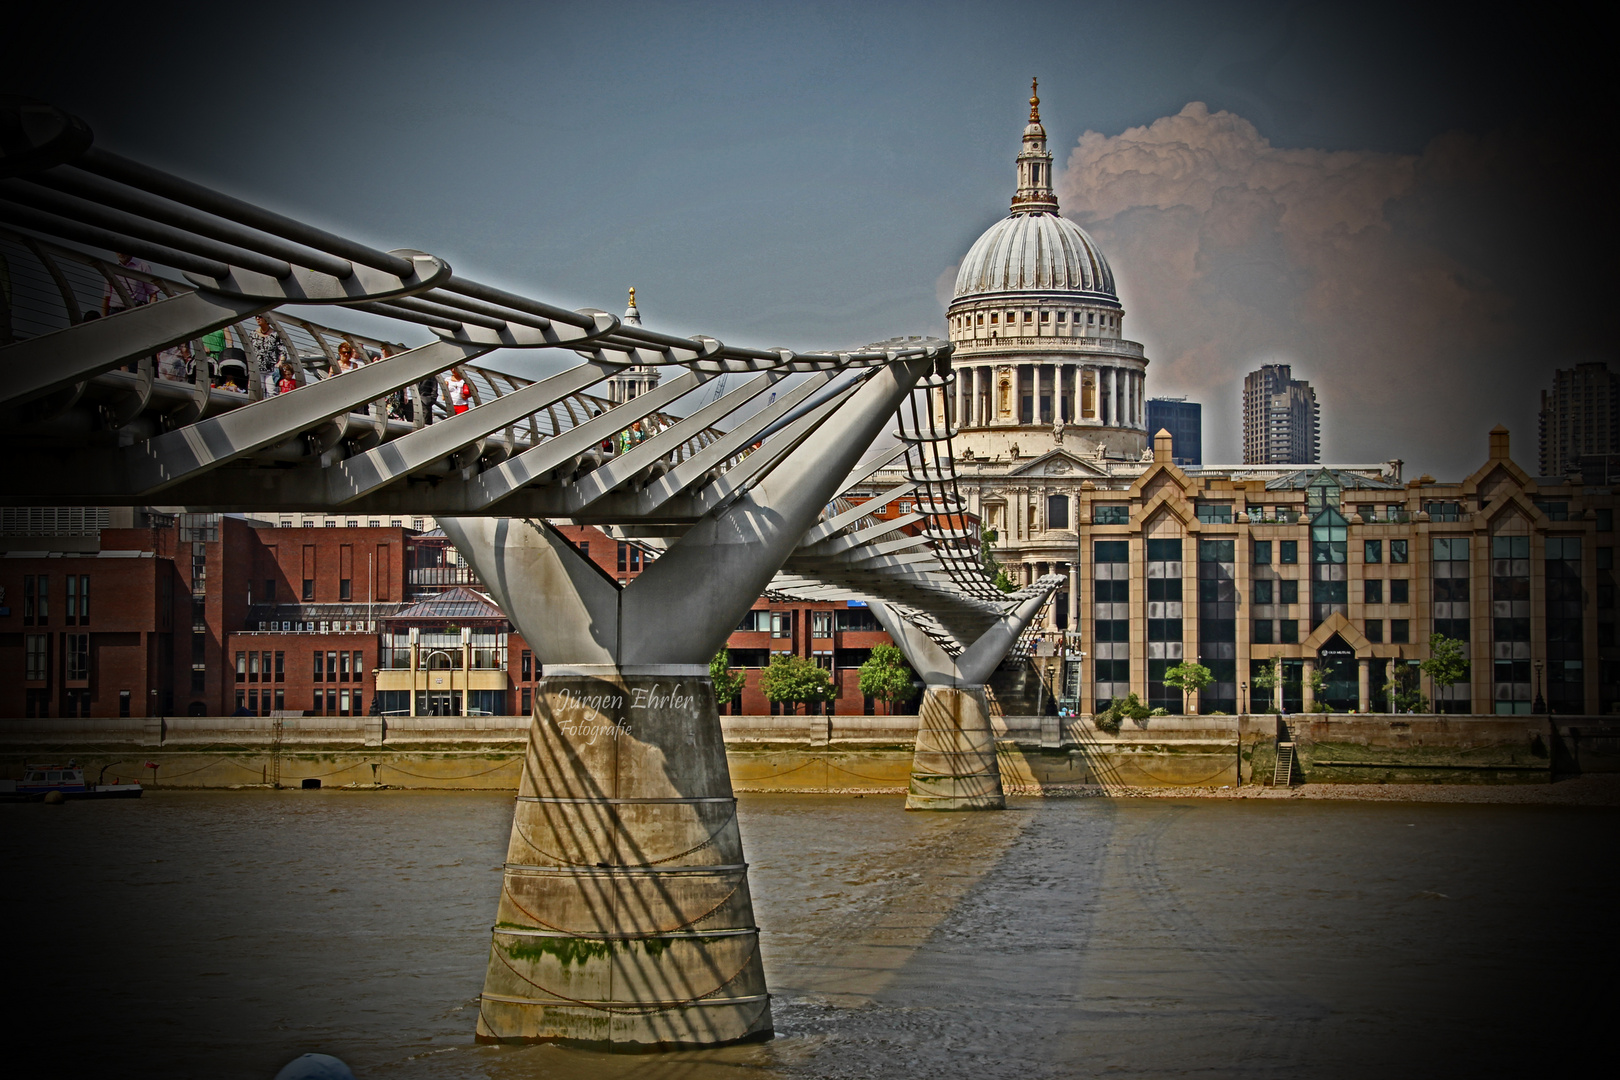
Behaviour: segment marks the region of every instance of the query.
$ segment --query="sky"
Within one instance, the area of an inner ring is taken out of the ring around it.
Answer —
[[[560,304],[620,311],[632,284],[647,326],[744,345],[839,349],[902,334],[942,335],[953,270],[976,236],[1006,213],[1032,75],[1059,175],[1060,211],[1091,232],[1112,264],[1126,310],[1125,335],[1147,346],[1150,396],[1186,396],[1203,404],[1205,462],[1240,461],[1242,375],[1262,363],[1285,362],[1317,388],[1328,462],[1406,461],[1406,475],[1460,479],[1482,463],[1491,426],[1511,428],[1515,459],[1535,473],[1537,399],[1557,368],[1613,358],[1611,260],[1617,224],[1607,166],[1617,92],[1602,76],[1616,42],[1612,17],[1588,5],[1430,7],[1405,3],[1005,3],[281,4],[250,17],[213,4],[170,3],[87,20],[79,9],[39,6],[0,46],[0,90],[49,100],[87,119],[101,145],[384,248],[413,247],[445,257],[460,273]],[[524,371],[543,361],[507,354]]]

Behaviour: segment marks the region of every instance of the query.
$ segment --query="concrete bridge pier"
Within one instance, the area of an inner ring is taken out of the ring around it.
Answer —
[[[997,810],[1005,808],[989,705],[984,683],[1063,579],[1050,574],[1037,583],[1038,589],[997,620],[967,647],[953,657],[941,645],[888,603],[872,602],[868,605],[924,682],[925,690],[919,712],[919,726],[906,804],[906,810]]]
[[[768,1038],[774,1033],[744,857],[708,662],[793,550],[931,360],[878,368],[750,489],[701,519],[636,578],[621,588],[545,521],[441,517],[439,522],[534,650],[542,665],[476,1031],[483,1040],[561,1040],[639,1049],[691,1047]]]

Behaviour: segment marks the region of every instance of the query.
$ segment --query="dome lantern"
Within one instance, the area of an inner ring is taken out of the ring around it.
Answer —
[[[1012,213],[1057,213],[1058,206],[1052,184],[1052,156],[1046,147],[1046,134],[1039,118],[1038,80],[1032,80],[1030,121],[1023,134],[1023,148],[1017,159],[1017,187],[1011,203]]]

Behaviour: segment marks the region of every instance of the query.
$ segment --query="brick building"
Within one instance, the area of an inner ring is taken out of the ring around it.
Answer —
[[[80,516],[94,525],[65,536],[15,536],[0,561],[0,716],[216,715],[297,712],[315,715],[528,713],[541,671],[532,651],[487,597],[442,532],[383,526],[337,525],[330,516],[306,525],[273,525],[241,517],[113,511]],[[759,673],[774,652],[809,657],[831,671],[839,694],[829,707],[840,714],[869,711],[854,670],[886,636],[865,607],[764,597],[728,641],[734,667],[747,671],[747,685],[730,710],[757,713],[773,711],[759,688]],[[612,579],[624,585],[649,567],[657,552],[589,526],[566,526],[559,530]],[[903,518],[912,508],[891,505],[884,514]]]

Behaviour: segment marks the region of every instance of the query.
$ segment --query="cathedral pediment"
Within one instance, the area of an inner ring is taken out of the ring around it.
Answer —
[[[1007,476],[1028,479],[1049,477],[1054,478],[1080,480],[1108,476],[1107,472],[1098,466],[1097,462],[1085,460],[1062,449],[1054,449],[1036,458],[1018,465],[1007,472]]]

